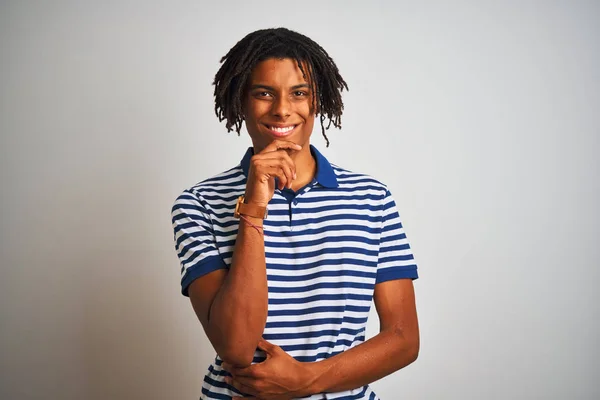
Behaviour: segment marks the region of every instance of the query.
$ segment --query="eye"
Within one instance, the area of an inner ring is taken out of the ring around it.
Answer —
[[[294,94],[294,96],[300,97],[307,96],[308,94],[307,92],[303,91],[295,91]]]
[[[267,91],[256,91],[258,92],[254,92],[253,95],[258,98],[267,98],[273,96]]]

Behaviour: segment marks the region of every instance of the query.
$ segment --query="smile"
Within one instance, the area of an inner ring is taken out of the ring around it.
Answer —
[[[285,136],[289,134],[294,130],[297,125],[280,126],[266,125],[267,128],[270,132],[272,135],[280,137]]]

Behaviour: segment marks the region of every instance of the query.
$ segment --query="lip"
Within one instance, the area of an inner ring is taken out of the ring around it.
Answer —
[[[272,136],[279,137],[285,137],[290,135],[295,132],[295,131],[299,125],[300,124],[263,124],[263,125],[266,129]],[[288,127],[292,127],[293,128],[285,131],[281,131],[281,129],[290,128]],[[271,128],[276,128],[280,130],[275,130]]]

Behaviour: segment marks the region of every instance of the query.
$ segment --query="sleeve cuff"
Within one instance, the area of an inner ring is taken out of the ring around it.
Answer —
[[[196,279],[216,270],[221,269],[226,269],[227,267],[223,261],[220,256],[214,256],[203,260],[202,264],[198,264],[188,268],[182,278],[181,283],[181,292],[184,296],[189,297],[188,290],[189,285]]]
[[[377,272],[376,284],[391,280],[400,279],[410,279],[414,280],[418,279],[417,265],[411,265],[401,268],[395,267],[383,269]]]

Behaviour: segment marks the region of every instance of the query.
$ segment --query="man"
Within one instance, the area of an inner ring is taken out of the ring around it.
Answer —
[[[218,355],[204,378],[202,398],[228,399],[248,395],[258,399],[288,399],[309,396],[314,399],[378,399],[368,384],[415,361],[419,348],[419,334],[412,280],[417,278],[417,269],[392,197],[386,186],[370,177],[332,165],[309,143],[317,113],[320,117],[321,130],[325,138],[325,120],[339,129],[343,107],[341,92],[347,86],[332,59],[322,47],[304,35],[282,28],[256,31],[246,36],[227,53],[215,78],[215,114],[239,134],[243,121],[253,143],[238,166],[196,185],[180,194],[172,210],[176,247],[182,266],[182,293],[188,297],[206,333]],[[380,333],[365,342],[365,327],[372,299],[380,320]]]

